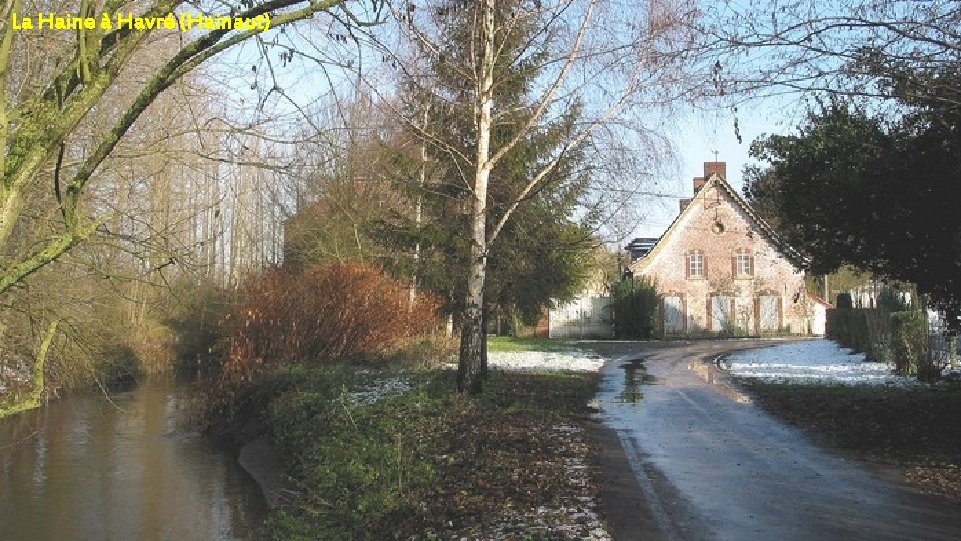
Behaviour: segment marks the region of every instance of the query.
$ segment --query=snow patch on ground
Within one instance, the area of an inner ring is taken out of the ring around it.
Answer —
[[[866,361],[864,354],[853,354],[849,349],[840,347],[830,340],[810,340],[733,353],[721,362],[734,375],[778,383],[884,384],[905,385],[914,383],[914,379],[894,375],[891,367],[886,364]]]
[[[582,371],[587,372],[600,370],[606,360],[595,354],[582,351],[573,350],[564,352],[545,352],[535,351],[513,352],[488,352],[488,365],[505,370],[526,371],[544,371],[559,370]]]

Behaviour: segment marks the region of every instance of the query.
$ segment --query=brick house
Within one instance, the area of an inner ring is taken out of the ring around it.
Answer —
[[[659,321],[665,334],[693,334],[707,332],[757,335],[779,333],[805,334],[810,332],[813,304],[806,294],[802,256],[779,239],[773,230],[755,213],[747,202],[726,182],[726,164],[722,162],[705,162],[704,177],[694,178],[694,198],[681,200],[679,215],[649,251],[634,261],[629,268],[634,275],[651,277],[663,299]]]

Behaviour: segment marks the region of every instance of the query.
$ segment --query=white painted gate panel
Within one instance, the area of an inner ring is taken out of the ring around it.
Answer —
[[[724,296],[714,296],[711,304],[712,308],[711,313],[712,323],[711,330],[716,331],[721,331],[729,329],[733,323],[731,311],[732,298]]]
[[[666,333],[678,333],[684,331],[684,322],[683,299],[677,296],[668,296],[664,298],[664,329]]]
[[[763,332],[774,332],[778,331],[778,297],[774,296],[761,296],[759,303],[759,312],[760,330]]]
[[[575,299],[568,303],[564,303],[549,311],[549,325],[548,336],[552,338],[603,338],[611,336],[612,331],[609,319],[609,312],[610,298],[602,295],[586,295]]]

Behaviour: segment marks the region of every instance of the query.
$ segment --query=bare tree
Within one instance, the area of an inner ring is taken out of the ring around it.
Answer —
[[[936,75],[955,71],[961,52],[961,8],[951,0],[896,0],[827,2],[811,0],[802,2],[746,4],[723,2],[708,4],[695,26],[705,51],[712,55],[716,70],[714,83],[704,89],[729,95],[739,95],[810,91],[882,98],[891,98],[895,90],[908,97],[931,97],[957,105],[961,92],[956,77],[940,77]]]
[[[82,205],[83,195],[101,165],[132,126],[165,89],[210,58],[234,45],[256,36],[261,30],[222,28],[197,34],[186,33],[189,39],[146,80],[134,98],[118,108],[115,123],[95,139],[84,157],[67,178],[60,178],[60,171],[54,171],[54,188],[63,221],[62,231],[26,253],[11,252],[8,247],[24,208],[38,191],[37,181],[62,147],[76,133],[87,113],[99,107],[112,106],[103,100],[120,76],[131,76],[132,64],[153,33],[125,27],[109,30],[79,31],[73,39],[59,38],[58,49],[49,53],[49,57],[65,59],[38,75],[37,80],[12,95],[10,90],[21,76],[16,60],[29,57],[34,52],[21,49],[30,42],[11,26],[13,12],[22,13],[22,4],[8,0],[3,9],[4,24],[0,31],[0,138],[6,151],[1,159],[3,177],[0,187],[0,252],[4,257],[0,278],[1,294],[88,238],[100,225],[100,221],[87,215]],[[347,0],[271,0],[254,4],[223,5],[220,14],[245,19],[269,16],[271,27],[278,28],[308,17],[313,14],[338,8],[343,16],[357,24],[362,22],[348,10]],[[81,17],[103,12],[109,17],[128,10],[148,19],[162,18],[180,8],[192,11],[191,5],[175,0],[155,0],[144,6],[115,1],[80,0],[73,11]]]
[[[490,249],[518,208],[544,188],[566,156],[582,149],[602,132],[598,128],[617,126],[622,134],[643,132],[645,113],[684,98],[690,83],[683,66],[693,39],[688,29],[696,12],[684,3],[655,2],[641,6],[632,2],[601,2],[596,0],[510,1],[477,0],[468,2],[397,2],[389,4],[396,24],[387,36],[376,36],[378,44],[391,43],[379,50],[385,61],[402,72],[402,79],[427,98],[432,111],[464,110],[472,120],[468,134],[454,134],[472,141],[467,151],[460,140],[443,140],[422,121],[423,108],[394,106],[395,115],[428,144],[446,151],[449,162],[458,164],[458,184],[470,195],[463,208],[468,215],[470,255],[465,271],[466,285],[457,388],[465,392],[479,392],[485,365],[486,338],[483,326],[484,288]],[[574,128],[520,185],[510,185],[491,174],[511,151],[526,144],[532,135],[549,131],[557,120],[575,110],[581,111]],[[511,84],[505,66],[537,74],[526,93],[523,115],[502,108],[507,101],[499,99]],[[508,202],[495,212],[490,206],[490,191],[509,192]],[[498,126],[516,118],[507,139],[494,137]],[[439,75],[464,82],[457,90],[438,82]]]

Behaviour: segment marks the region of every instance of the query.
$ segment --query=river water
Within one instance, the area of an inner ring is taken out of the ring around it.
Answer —
[[[264,516],[265,506],[258,488],[231,455],[192,428],[189,421],[189,389],[164,379],[125,392],[68,397],[53,401],[43,408],[0,421],[0,540],[61,540],[74,539],[119,540],[205,540],[250,538]]]

